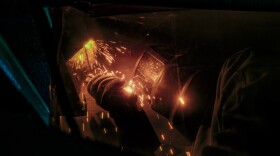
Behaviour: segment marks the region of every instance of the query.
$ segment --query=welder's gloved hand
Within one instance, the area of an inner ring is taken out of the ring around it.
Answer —
[[[95,98],[98,105],[110,112],[111,115],[119,129],[121,133],[121,138],[120,142],[124,150],[130,149],[143,153],[139,155],[152,155],[156,149],[160,144],[156,134],[147,116],[144,111],[139,111],[137,104],[137,96],[132,93],[127,93],[124,88],[125,81],[115,76],[109,75],[99,75],[94,77],[89,81],[88,86],[88,90],[89,94]]]
[[[118,114],[122,113],[133,112],[137,111],[136,102],[137,104],[137,97],[135,94],[131,93],[127,93],[124,89],[124,87],[125,81],[114,75],[97,75],[90,80],[87,87],[89,94],[93,96],[96,100],[97,104],[103,108],[111,113],[118,113]]]

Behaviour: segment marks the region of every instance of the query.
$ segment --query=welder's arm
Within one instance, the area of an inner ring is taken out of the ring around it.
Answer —
[[[137,111],[136,106],[137,98],[134,94],[126,94],[123,88],[125,82],[121,79],[115,76],[107,75],[97,75],[89,81],[87,89],[91,96],[92,95],[95,99],[97,104],[108,111],[113,115],[124,114],[135,111]]]
[[[144,111],[139,111],[136,106],[137,100],[137,95],[127,93],[123,88],[125,82],[121,79],[115,76],[103,75],[98,75],[91,79],[88,84],[88,91],[95,99],[97,104],[106,110],[109,111],[120,131],[121,135],[121,143],[124,147],[131,148],[140,149],[144,152],[154,152],[159,145],[160,144],[156,135],[151,125],[147,116]]]

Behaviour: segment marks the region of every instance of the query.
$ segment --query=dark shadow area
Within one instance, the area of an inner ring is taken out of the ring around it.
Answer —
[[[1,105],[0,114],[1,129],[0,133],[1,145],[1,153],[7,155],[13,155],[17,154],[26,155],[72,155],[86,154],[99,155],[135,155],[135,153],[126,152],[122,152],[118,149],[112,146],[102,143],[97,142],[93,142],[89,140],[76,137],[51,128],[47,128],[30,105],[20,93],[16,89],[9,80],[0,69],[0,81],[1,85],[0,90]]]

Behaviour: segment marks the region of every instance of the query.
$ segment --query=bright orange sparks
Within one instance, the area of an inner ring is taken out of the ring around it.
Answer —
[[[134,88],[135,86],[134,82],[131,80],[130,80],[127,86],[123,88],[127,93],[132,94],[130,93],[134,92]]]
[[[162,141],[163,140],[165,140],[165,138],[164,134],[161,134]]]
[[[183,98],[181,97],[179,97],[179,101],[181,105],[185,105],[185,102]]]
[[[173,127],[169,121],[168,124],[171,130],[173,129]]]
[[[174,154],[173,149],[170,148],[170,154],[173,155]]]
[[[127,86],[123,88],[127,93],[131,94],[133,92],[133,88],[131,86]]]

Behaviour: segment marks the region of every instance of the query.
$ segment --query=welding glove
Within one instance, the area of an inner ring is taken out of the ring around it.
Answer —
[[[140,112],[136,105],[137,101],[137,96],[134,94],[129,94],[124,90],[124,86],[125,82],[121,79],[114,75],[97,75],[90,80],[87,87],[89,94],[95,98],[97,104],[108,111],[109,111],[116,124],[119,128],[121,136],[121,144],[124,150],[133,150],[137,151],[141,155],[153,155],[154,152],[160,144],[156,134],[146,114],[143,110]]]
[[[114,75],[97,75],[90,80],[87,88],[90,95],[92,95],[95,99],[97,104],[111,113],[117,112],[120,113],[125,113],[137,111],[136,102],[137,104],[137,96],[134,94],[129,94],[123,89],[124,87],[125,81]]]

